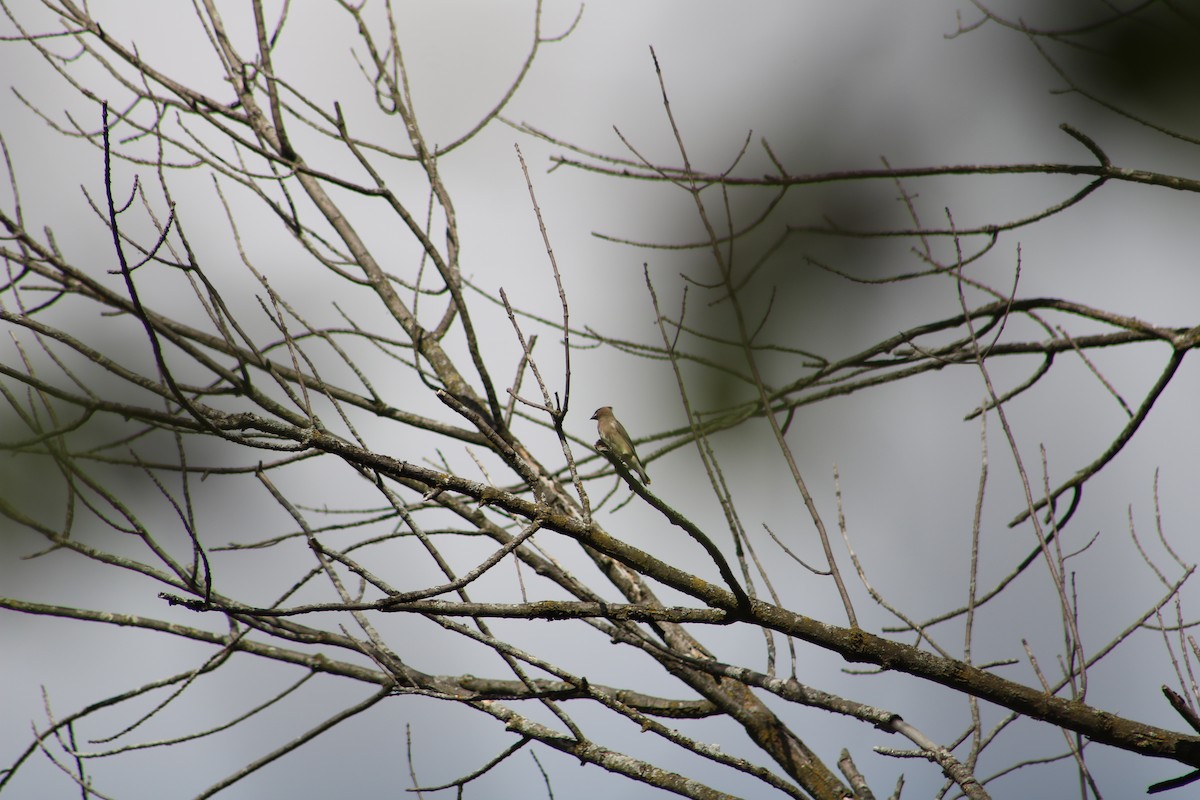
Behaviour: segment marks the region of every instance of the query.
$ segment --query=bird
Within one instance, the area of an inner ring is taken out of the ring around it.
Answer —
[[[651,481],[635,451],[631,438],[622,424],[614,415],[611,406],[603,406],[596,410],[591,419],[596,420],[598,432],[602,442],[629,467],[636,471],[644,485],[648,485]]]

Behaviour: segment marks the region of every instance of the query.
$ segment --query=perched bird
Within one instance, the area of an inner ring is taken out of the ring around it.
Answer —
[[[615,418],[611,406],[605,406],[596,410],[591,419],[597,420],[597,428],[601,441],[629,467],[636,471],[644,484],[648,485],[651,481],[635,451],[632,441],[623,425]]]

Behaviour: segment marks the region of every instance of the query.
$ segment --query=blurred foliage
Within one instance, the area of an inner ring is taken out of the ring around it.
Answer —
[[[1087,77],[1099,95],[1119,103],[1127,100],[1143,104],[1148,103],[1166,113],[1194,106],[1200,88],[1200,3],[1159,2],[1121,18],[1082,40],[1095,49],[1082,51],[1098,57],[1081,60],[1081,67],[1090,69]]]

